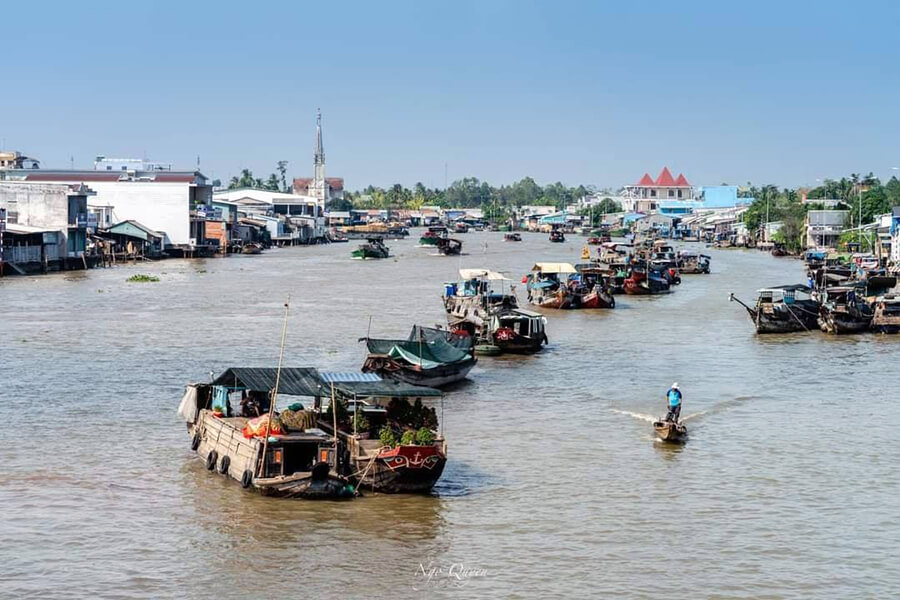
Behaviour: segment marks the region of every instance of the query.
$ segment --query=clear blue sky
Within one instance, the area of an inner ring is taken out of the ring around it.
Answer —
[[[42,159],[44,167],[89,166],[94,155],[147,157],[192,169],[199,153],[203,172],[224,179],[246,166],[262,177],[275,170],[276,160],[287,159],[291,176],[311,176],[315,109],[323,108],[328,175],[343,176],[349,189],[396,183],[443,186],[446,162],[450,180],[470,175],[499,184],[531,175],[540,183],[620,185],[667,165],[696,184],[741,183],[809,184],[820,178],[871,170],[886,179],[900,163],[900,2],[865,2],[504,2],[455,0],[451,2],[106,2],[12,3],[3,7],[2,43],[7,60],[0,77],[0,143]]]

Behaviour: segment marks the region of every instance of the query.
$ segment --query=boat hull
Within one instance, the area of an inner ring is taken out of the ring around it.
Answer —
[[[446,457],[442,452],[431,446],[402,446],[386,451],[382,451],[370,467],[369,460],[356,460],[356,471],[362,474],[353,480],[360,490],[372,489],[376,492],[392,494],[401,493],[429,493],[440,478],[446,464]]]
[[[418,369],[411,365],[402,363],[391,358],[377,357],[368,357],[362,368],[362,372],[373,372],[385,377],[410,384],[427,387],[440,387],[458,382],[466,378],[468,374],[477,362],[474,357],[456,364],[439,366],[432,369]]]
[[[840,313],[829,312],[819,317],[818,323],[821,330],[830,334],[848,334],[864,332],[869,329],[871,322],[871,318],[856,318],[849,315]]]
[[[681,422],[675,423],[665,420],[658,420],[653,423],[654,432],[660,441],[671,443],[682,443],[686,441],[687,437],[687,429]]]
[[[605,292],[592,291],[582,297],[580,304],[580,308],[589,309],[611,309],[615,308],[615,300],[612,295]]]

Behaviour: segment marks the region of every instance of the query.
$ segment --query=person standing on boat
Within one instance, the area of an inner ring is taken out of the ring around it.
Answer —
[[[677,423],[679,419],[682,405],[682,394],[676,381],[667,392],[668,412],[665,420]]]

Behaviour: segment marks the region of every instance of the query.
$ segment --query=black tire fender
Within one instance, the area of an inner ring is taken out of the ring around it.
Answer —
[[[246,489],[252,485],[253,479],[253,475],[252,471],[248,469],[243,472],[241,479],[241,486]]]
[[[230,464],[230,458],[227,454],[220,459],[218,467],[218,472],[221,474],[227,474]]]
[[[218,457],[217,453],[214,449],[207,455],[206,462],[206,468],[211,471],[215,468]]]
[[[192,438],[191,443],[191,450],[193,451],[197,451],[201,441],[201,437],[199,432],[196,432]]]

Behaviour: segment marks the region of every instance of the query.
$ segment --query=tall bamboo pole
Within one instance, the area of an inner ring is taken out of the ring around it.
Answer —
[[[290,301],[290,294],[288,296],[284,306],[285,310],[281,340],[280,354],[276,374],[276,380],[274,389],[271,397],[263,448],[258,470],[258,476],[262,477],[264,474],[265,461],[271,424],[273,418],[280,382],[280,376],[282,365],[286,334],[286,330],[288,318]]]

